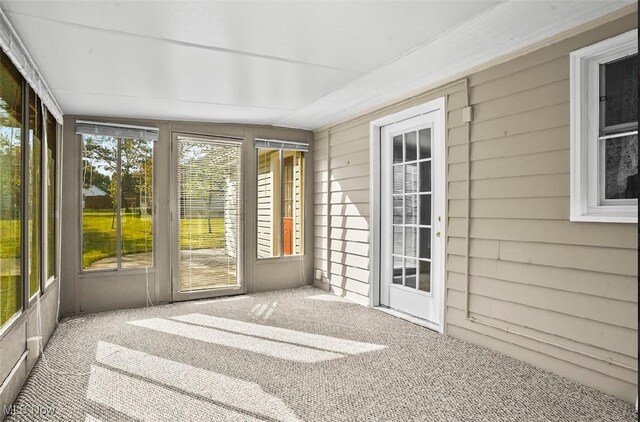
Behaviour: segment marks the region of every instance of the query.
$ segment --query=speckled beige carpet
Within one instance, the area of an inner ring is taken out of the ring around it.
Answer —
[[[337,299],[311,287],[292,290],[94,314],[64,322],[58,327],[45,351],[46,359],[40,359],[15,404],[17,411],[8,421],[58,420],[81,421],[222,421],[226,420],[299,421],[625,421],[638,420],[633,405],[500,354],[434,332],[368,308]]]

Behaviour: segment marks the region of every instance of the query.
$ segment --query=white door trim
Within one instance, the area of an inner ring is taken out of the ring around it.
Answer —
[[[370,261],[371,265],[370,280],[370,306],[375,308],[380,306],[381,242],[381,210],[380,203],[381,181],[381,130],[385,126],[439,110],[441,110],[440,116],[435,129],[435,139],[443,141],[446,139],[446,104],[444,96],[375,120],[370,122],[370,191],[371,219],[370,224],[371,238]],[[422,324],[443,334],[445,325],[444,312],[444,292],[446,285],[438,293],[440,304],[440,326],[434,326],[427,321]],[[434,192],[438,192],[444,198],[446,211],[446,171],[443,170],[442,185],[434,188]],[[442,276],[444,279],[445,267],[445,248],[441,248],[440,259],[442,263]],[[440,156],[436,158],[442,162],[446,169],[446,145],[441,151]],[[446,226],[447,218],[445,213],[442,234],[446,241]],[[417,319],[406,314],[406,319],[411,320]],[[397,316],[403,317],[403,313],[397,312]]]

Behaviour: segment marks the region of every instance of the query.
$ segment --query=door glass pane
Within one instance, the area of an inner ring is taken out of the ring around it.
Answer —
[[[420,258],[431,259],[431,230],[428,228],[420,228]]]
[[[431,158],[431,128],[427,128],[419,131],[419,158],[424,159]]]
[[[418,199],[417,195],[405,195],[405,224],[416,224],[418,207]]]
[[[401,163],[403,160],[403,144],[402,135],[398,135],[393,138],[393,162],[394,164]]]
[[[394,151],[393,180],[393,249],[392,256],[393,266],[392,283],[426,292],[431,292],[431,228],[417,226],[431,226],[432,222],[431,203],[431,141],[431,129],[427,128],[418,131],[405,133],[403,138],[399,136],[394,137],[393,142]]]
[[[616,138],[604,139],[605,145],[605,199],[616,199],[637,198],[638,192],[638,134]]]
[[[7,56],[0,51],[0,109],[1,118],[0,123],[0,326],[21,310],[23,298],[21,272],[22,245],[21,228],[23,220],[22,205],[22,162],[21,158],[23,149],[22,136],[22,118],[23,114],[22,87],[22,78]]]
[[[413,161],[417,159],[417,143],[416,132],[410,132],[405,134],[405,161]]]
[[[416,288],[416,284],[417,280],[416,281],[417,265],[417,260],[413,259],[405,259],[405,281],[404,286],[412,288]]]
[[[420,194],[420,210],[419,225],[431,225],[431,194]]]
[[[417,192],[417,163],[411,163],[409,164],[405,164],[405,192],[410,193]]]
[[[403,193],[403,165],[401,164],[399,165],[394,165],[393,168],[393,192],[394,194]]]
[[[402,224],[403,222],[403,196],[397,195],[393,197],[393,223],[396,224]]]
[[[393,229],[393,254],[402,255],[403,255],[403,227],[401,226],[394,226]]]
[[[153,200],[153,141],[126,139],[121,140],[121,238],[122,242],[121,261],[121,268],[144,267],[150,267],[154,264],[152,258],[153,252]]]
[[[230,287],[237,285],[237,269],[240,214],[240,184],[241,180],[240,163],[241,146],[236,144],[209,142],[179,137],[178,142],[178,192],[180,223],[179,228],[179,288],[182,292],[206,289]]]
[[[83,135],[82,183],[82,264],[84,270],[117,269],[117,234],[118,220],[117,213],[118,183],[117,179],[118,141],[113,137]]]
[[[410,227],[405,227],[405,257],[416,257],[417,255],[416,247],[417,243],[417,231],[416,227]]]
[[[431,161],[420,162],[420,192],[431,192]]]
[[[638,71],[637,54],[632,56],[603,65],[605,69],[605,79],[604,83],[605,89],[605,126],[609,127],[620,124],[638,122]]]
[[[427,261],[419,261],[419,280],[418,289],[425,292],[431,292],[431,263]]]
[[[403,273],[403,257],[393,256],[393,269],[392,280],[393,284],[397,284],[402,285]]]
[[[42,225],[42,154],[43,124],[42,105],[40,100],[33,91],[30,91],[29,110],[29,153],[28,160],[29,182],[28,205],[29,209],[28,232],[29,284],[29,297],[31,297],[40,290],[41,269],[40,268],[42,251],[41,247]]]

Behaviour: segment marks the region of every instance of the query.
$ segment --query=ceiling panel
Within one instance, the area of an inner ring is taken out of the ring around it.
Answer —
[[[481,14],[434,40],[363,76],[276,122],[281,125],[299,127],[317,128],[342,121],[426,90],[437,87],[453,77],[461,77],[469,70],[536,43],[634,3],[632,0],[610,1],[517,1],[507,1],[492,9],[490,13]]]
[[[295,110],[350,81],[358,75],[347,71],[220,52],[161,42],[153,39],[137,38],[31,18],[23,15],[12,15],[11,19],[52,90],[70,92],[99,93],[141,98],[172,99],[210,103]],[[29,30],[36,27],[37,31]]]
[[[312,129],[346,119],[432,87],[466,71],[631,4],[634,0],[544,1],[284,1],[191,2],[113,1],[0,1],[3,7],[65,113],[129,117],[274,124]]]
[[[43,18],[220,48],[363,72],[368,71],[377,66],[457,25],[498,2],[477,0],[452,2],[434,1],[376,1],[356,1],[344,2],[332,1],[192,2],[188,1],[156,2],[148,1],[70,2],[50,1],[2,2],[3,9],[14,14],[26,14]]]

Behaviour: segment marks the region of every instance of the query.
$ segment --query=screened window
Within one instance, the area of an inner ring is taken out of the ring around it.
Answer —
[[[29,126],[28,179],[29,183],[28,198],[28,253],[29,275],[29,297],[32,297],[40,291],[41,281],[41,265],[42,251],[41,247],[42,227],[42,155],[43,121],[42,104],[36,94],[30,90],[29,99]]]
[[[0,211],[0,325],[4,324],[14,315],[21,311],[23,298],[21,262],[22,254],[22,238],[21,233],[23,220],[22,177],[22,157],[23,151],[22,128],[23,85],[21,76],[5,54],[0,51]]]
[[[153,263],[153,140],[143,138],[119,137],[102,134],[91,134],[83,133],[82,138],[83,145],[82,160],[82,267],[84,271],[151,267]],[[99,133],[107,133],[99,130],[92,130]]]
[[[56,228],[55,208],[57,193],[56,187],[57,173],[56,169],[57,149],[57,124],[51,113],[47,112],[46,117],[46,168],[47,172],[46,177],[46,186],[47,194],[46,207],[47,229],[46,238],[47,252],[46,279],[49,280],[55,277],[56,271],[56,239],[57,235]]]
[[[638,172],[638,74],[637,31],[631,31],[621,35],[584,48],[571,53],[571,221],[637,222]]]
[[[257,258],[268,258],[304,254],[304,188],[305,184],[304,167],[306,144],[297,144],[282,142],[256,140],[258,162],[257,169],[257,226]]]

